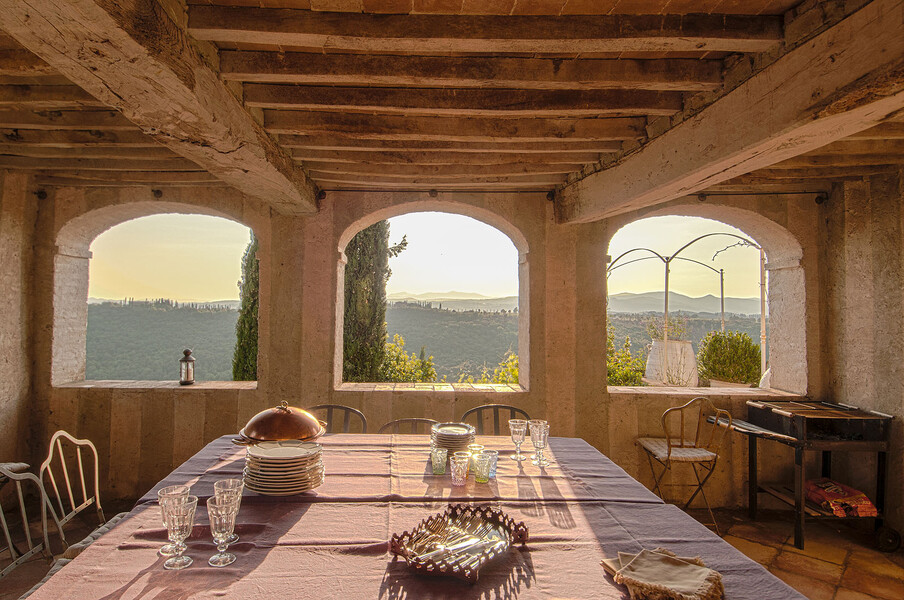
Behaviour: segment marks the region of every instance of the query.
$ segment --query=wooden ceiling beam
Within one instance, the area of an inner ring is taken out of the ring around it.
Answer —
[[[380,88],[307,86],[272,84],[244,84],[244,105],[257,108],[321,110],[394,114],[410,116],[499,116],[535,117],[554,116],[593,117],[607,115],[671,115],[683,109],[683,95],[678,92],[665,92],[645,90],[533,90]]]
[[[483,152],[439,152],[383,150],[379,151],[326,150],[297,148],[292,151],[294,159],[305,161],[325,161],[345,163],[411,165],[435,165],[439,164],[450,165],[480,165],[514,163],[530,164],[539,166],[557,164],[582,165],[599,159],[599,154],[591,152],[579,153],[568,152],[558,153],[554,152],[525,154],[515,153]]]
[[[904,14],[903,0],[874,0],[856,12],[785,55],[694,116],[682,122],[608,168],[568,183],[559,193],[556,208],[559,222],[588,222],[673,200],[735,177],[802,154],[875,125],[904,106],[904,36],[900,35]]]
[[[904,123],[896,122],[885,122],[871,128],[851,134],[847,139],[856,140],[875,140],[898,139],[904,139]]]
[[[201,171],[200,167],[183,158],[143,160],[129,159],[116,159],[42,158],[4,155],[0,155],[0,168],[35,170],[81,170],[104,171]]]
[[[344,185],[368,186],[372,188],[391,189],[425,188],[430,189],[514,189],[521,188],[550,190],[564,181],[564,176],[546,175],[479,176],[465,176],[441,179],[430,177],[399,178],[369,175],[324,173],[312,172],[312,176],[322,186],[340,187]]]
[[[610,153],[620,151],[623,142],[616,140],[572,140],[565,138],[559,138],[538,142],[511,140],[469,141],[363,139],[333,134],[322,134],[300,135],[285,134],[279,136],[279,142],[283,147],[297,149],[307,149],[325,151],[367,151],[371,152],[392,151],[413,151],[437,153],[462,153],[485,152],[512,154],[547,153],[551,152],[560,153]]]
[[[71,109],[85,107],[102,107],[107,106],[76,85],[0,85],[0,108],[6,108],[13,107],[38,110]]]
[[[380,176],[386,178],[434,178],[439,179],[464,177],[533,175],[538,176],[562,176],[576,169],[581,168],[579,164],[571,165],[553,164],[511,163],[476,165],[471,164],[461,165],[415,165],[348,163],[321,161],[306,161],[305,166],[313,173],[355,174]]]
[[[831,180],[856,179],[876,174],[894,172],[898,170],[899,166],[881,165],[865,165],[863,166],[829,167],[779,168],[772,167],[765,169],[760,169],[749,174],[754,178],[765,180],[804,180],[808,179]]]
[[[187,33],[173,21],[157,0],[131,0],[125,3],[115,0],[0,0],[0,26],[14,39],[98,99],[115,108],[167,146],[248,195],[260,199],[286,213],[305,214],[317,212],[316,188],[303,171],[251,116],[197,51]]]
[[[825,155],[811,154],[803,155],[771,165],[770,169],[797,169],[811,167],[849,167],[883,165],[904,164],[904,154],[892,154],[864,154],[842,155]]]
[[[876,155],[883,154],[904,154],[904,139],[858,139],[849,137],[832,143],[812,151],[804,156],[815,155],[853,155],[872,154]]]
[[[40,130],[52,131],[61,130],[126,131],[139,133],[140,129],[133,123],[114,110],[54,110],[42,111],[20,110],[0,110],[0,128],[5,129]]]
[[[164,148],[161,144],[139,130],[129,131],[87,130],[47,130],[25,129],[8,129],[0,128],[0,143],[10,143],[22,146],[69,148],[114,147],[125,148]]]
[[[645,119],[636,117],[587,119],[574,118],[564,119],[521,118],[509,119],[450,117],[411,117],[280,110],[264,110],[264,123],[270,132],[282,134],[319,134],[370,139],[468,141],[494,141],[515,140],[541,142],[567,138],[571,140],[620,140],[640,138],[644,136]]]
[[[33,76],[56,75],[56,70],[51,66],[31,52],[23,49],[0,49],[0,76]]]
[[[163,171],[156,172],[138,171],[90,171],[68,170],[53,170],[43,171],[39,170],[35,173],[39,181],[47,182],[52,179],[58,185],[88,184],[118,186],[131,184],[138,185],[176,185],[205,183],[209,185],[229,185],[202,170],[192,172],[178,171],[167,172]]]
[[[159,144],[155,147],[138,147],[140,148],[112,146],[86,147],[63,147],[39,146],[13,143],[7,144],[0,143],[0,155],[8,155],[38,158],[80,158],[103,159],[118,159],[122,158],[131,159],[149,160],[181,158],[169,149]]]
[[[189,9],[188,31],[197,39],[218,42],[372,52],[437,53],[549,53],[702,51],[761,52],[777,46],[783,38],[782,18],[773,16],[713,15],[620,15],[568,16],[414,15],[335,13],[305,10],[193,5]]]
[[[457,57],[331,54],[222,50],[220,54],[220,74],[224,79],[246,82],[349,86],[535,89],[628,89],[674,91],[712,91],[722,85],[722,61],[686,59],[633,60],[629,59],[556,59],[501,57]]]

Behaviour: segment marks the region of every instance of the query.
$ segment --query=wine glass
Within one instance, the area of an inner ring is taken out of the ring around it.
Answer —
[[[543,467],[550,464],[544,455],[543,450],[547,447],[549,428],[548,422],[544,420],[529,420],[531,442],[536,450],[536,455],[531,464]]]
[[[236,514],[240,507],[244,484],[242,479],[236,479],[225,479],[215,482],[214,487],[215,496],[223,500],[231,498],[237,502]],[[232,544],[239,540],[239,536],[233,532],[230,533],[228,543]]]
[[[521,445],[524,441],[528,423],[526,420],[518,419],[510,419],[508,422],[511,434],[511,438],[516,447],[516,453],[510,457],[512,459],[519,462],[528,459],[523,454],[522,456],[520,449]]]
[[[208,514],[212,537],[217,546],[218,552],[208,560],[209,565],[215,567],[223,567],[233,563],[236,559],[235,555],[226,551],[228,547],[230,536],[232,535],[239,506],[236,498],[223,496],[219,497],[214,496],[207,500]]]
[[[166,512],[164,505],[170,502],[184,502],[189,495],[190,491],[189,486],[183,485],[173,485],[162,488],[158,492],[158,502],[161,508],[161,515],[164,527],[168,527],[166,519]],[[165,557],[176,556],[176,545],[171,543],[167,543],[158,550],[158,554]]]
[[[175,546],[176,554],[164,562],[164,569],[179,570],[188,567],[193,561],[190,557],[182,555],[187,548],[183,541],[191,534],[198,500],[197,496],[188,495],[183,502],[167,502],[163,509],[165,513],[164,517],[167,527],[169,539]]]

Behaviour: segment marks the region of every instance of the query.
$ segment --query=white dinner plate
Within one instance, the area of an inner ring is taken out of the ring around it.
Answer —
[[[248,457],[252,457],[260,460],[277,461],[295,460],[314,456],[321,453],[322,449],[320,444],[313,442],[308,442],[293,440],[279,441],[264,442],[254,445],[248,446],[247,453]]]

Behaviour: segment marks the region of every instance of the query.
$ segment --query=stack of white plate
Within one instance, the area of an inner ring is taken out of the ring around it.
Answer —
[[[432,426],[431,437],[432,444],[436,447],[442,448],[446,448],[450,454],[457,451],[466,451],[468,445],[474,443],[475,433],[475,428],[469,424],[456,422],[450,422],[448,423],[437,423]]]
[[[291,440],[263,442],[248,447],[244,472],[245,487],[258,493],[266,495],[279,496],[296,494],[316,488],[324,482],[324,470],[322,460],[322,446],[317,443]]]

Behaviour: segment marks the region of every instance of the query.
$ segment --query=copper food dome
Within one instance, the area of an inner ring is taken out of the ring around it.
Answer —
[[[304,410],[289,406],[286,401],[282,401],[279,406],[262,411],[253,416],[239,433],[240,437],[233,441],[238,444],[247,445],[263,441],[300,440],[306,441],[315,439],[325,433],[324,424],[310,413]]]

